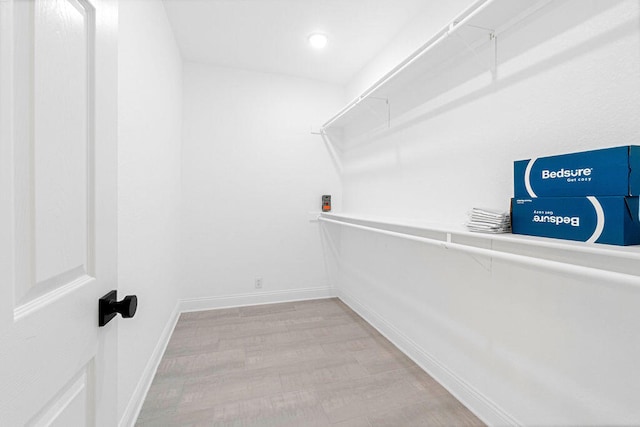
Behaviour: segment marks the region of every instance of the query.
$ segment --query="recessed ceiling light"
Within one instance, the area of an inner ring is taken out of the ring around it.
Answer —
[[[328,39],[326,35],[326,34],[315,32],[317,33],[313,33],[308,37],[308,41],[311,46],[316,49],[321,49],[325,47],[327,43]]]

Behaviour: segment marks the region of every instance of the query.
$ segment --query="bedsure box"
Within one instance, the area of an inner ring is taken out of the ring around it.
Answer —
[[[584,196],[640,196],[640,146],[624,146],[619,147],[523,160],[514,162],[514,198],[555,197]]]
[[[640,208],[639,197],[609,196],[601,197],[587,196],[589,197],[513,198],[511,204],[512,233],[581,241],[619,245],[629,245],[640,244]]]

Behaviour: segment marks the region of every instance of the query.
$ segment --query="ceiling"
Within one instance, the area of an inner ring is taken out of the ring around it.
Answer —
[[[425,0],[163,0],[180,49],[185,60],[265,72],[280,73],[341,84],[345,84],[395,36],[410,19],[426,6]],[[307,36],[314,31],[325,32],[329,38],[328,45],[322,50],[314,50],[307,45]]]

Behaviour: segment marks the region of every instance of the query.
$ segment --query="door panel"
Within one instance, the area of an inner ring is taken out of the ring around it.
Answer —
[[[88,190],[91,186],[88,181],[91,174],[88,154],[93,143],[89,129],[93,112],[88,104],[89,94],[93,93],[91,70],[93,24],[91,6],[75,0],[36,0],[34,4],[34,103],[33,172],[35,212],[35,286],[50,285],[49,287],[61,286],[82,276],[87,273],[88,209]]]
[[[93,196],[93,104],[89,102],[95,90],[92,67],[94,30],[93,10],[90,4],[73,0],[38,0],[15,2],[14,27],[16,31],[16,84],[14,88],[15,101],[16,140],[25,142],[15,147],[17,235],[24,236],[16,255],[19,278],[15,284],[16,302],[21,305],[89,274],[93,221],[89,215]]]
[[[83,368],[65,387],[56,394],[53,398],[27,425],[36,427],[43,426],[58,426],[62,427],[75,426],[90,425],[92,421],[91,417],[94,412],[92,390],[92,386],[88,380],[94,376],[91,371],[92,361],[88,366]]]
[[[98,298],[116,287],[116,226],[117,8],[114,0],[0,0],[0,221],[0,353],[0,423],[4,425],[116,425],[116,357],[117,321],[98,329]]]

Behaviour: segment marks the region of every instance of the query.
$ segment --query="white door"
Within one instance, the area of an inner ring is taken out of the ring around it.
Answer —
[[[117,4],[109,0],[0,0],[0,426],[40,425],[71,426],[96,425],[116,425],[116,356],[117,320],[98,328],[98,298],[116,287],[116,257],[117,13]]]

